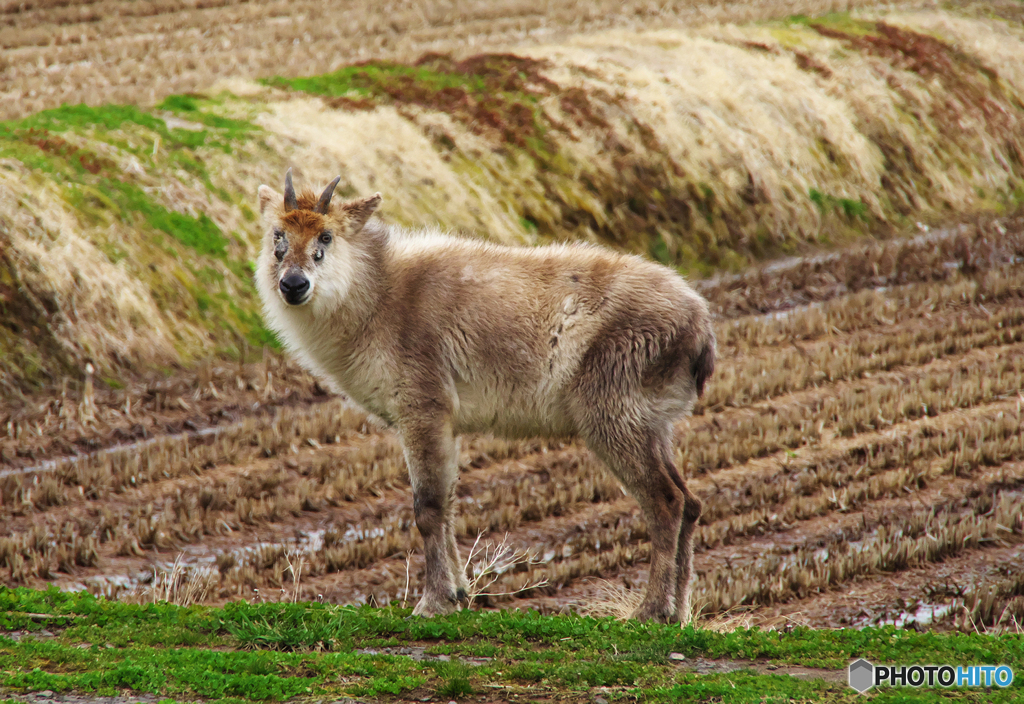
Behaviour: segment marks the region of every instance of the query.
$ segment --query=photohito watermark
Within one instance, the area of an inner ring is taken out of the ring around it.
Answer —
[[[898,686],[985,687],[997,686],[1003,688],[1011,686],[1014,676],[1012,669],[1005,665],[994,666],[988,665],[959,666],[943,665],[874,665],[865,659],[859,659],[849,665],[849,685],[862,694],[873,687]]]

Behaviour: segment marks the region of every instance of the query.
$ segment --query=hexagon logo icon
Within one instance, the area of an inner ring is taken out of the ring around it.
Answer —
[[[849,665],[849,685],[859,693],[863,693],[873,686],[873,672],[874,668],[871,663],[863,659],[859,659]]]

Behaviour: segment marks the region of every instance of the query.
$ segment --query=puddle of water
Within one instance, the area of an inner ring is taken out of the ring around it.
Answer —
[[[33,640],[38,639],[47,639],[56,637],[54,633],[47,629],[43,629],[36,631],[31,631],[17,630],[4,633],[3,636],[16,642],[27,639]]]
[[[268,416],[251,416],[231,424],[214,426],[195,431],[163,435],[131,443],[117,445],[93,452],[45,460],[34,466],[0,471],[0,479],[7,477],[52,472],[62,467],[78,462],[90,462],[117,453],[138,452],[160,443],[200,440],[223,433],[242,430],[248,424],[256,423],[273,425],[278,422],[279,416],[284,409],[280,408]],[[361,414],[363,411],[350,402],[342,400],[340,404],[341,412],[353,411]],[[308,409],[312,414],[319,407],[326,408],[329,404],[338,403],[338,398],[323,402],[311,404]]]
[[[788,257],[764,265],[759,271],[772,274],[793,270],[805,264],[814,265],[822,265],[839,260],[844,255],[841,253],[829,253],[808,257]],[[913,245],[935,244],[958,237],[963,230],[963,225],[947,228],[937,228],[910,238],[906,241]],[[692,282],[698,290],[736,282],[744,280],[749,274],[720,274],[704,280]],[[955,262],[950,262],[953,266],[960,266]]]
[[[934,604],[922,603],[913,611],[903,611],[891,617],[877,620],[869,616],[861,619],[854,624],[854,628],[863,628],[871,626],[877,626],[892,625],[898,628],[902,628],[907,624],[912,622],[922,626],[928,625],[942,618],[952,610],[953,604]]]
[[[552,548],[547,550],[541,557],[538,562],[545,564],[552,562],[555,558],[565,559],[569,557],[573,554],[573,550],[569,544],[565,544],[559,548]],[[595,550],[599,551],[601,546],[598,540],[595,545]]]
[[[86,462],[98,459],[106,456],[127,451],[139,451],[163,442],[184,438],[188,440],[204,438],[234,429],[239,429],[245,421],[239,423],[222,426],[216,426],[192,432],[160,436],[133,443],[118,445],[94,452],[68,457],[62,457],[43,461],[36,465],[28,467],[0,471],[0,479],[8,477],[51,472],[75,462]]]
[[[408,657],[415,661],[450,661],[450,656],[443,654],[426,654],[423,646],[403,646],[402,647],[366,648],[358,649],[354,652],[364,655],[381,655],[404,656]],[[475,665],[480,665],[492,660],[492,658],[480,657],[459,657],[464,662]]]
[[[196,573],[213,573],[218,571],[216,564],[218,556],[202,543],[184,546],[173,559],[155,560],[143,570],[134,574],[100,575],[63,586],[64,591],[89,591],[113,598],[123,592],[152,586],[154,570],[161,577],[171,574],[177,567],[186,581]],[[304,533],[300,538],[289,542],[258,541],[231,548],[227,553],[234,557],[237,564],[242,564],[250,557],[261,550],[283,549],[291,554],[298,554],[309,559],[311,555],[323,549],[325,534],[329,527],[315,529]],[[347,524],[343,535],[336,544],[339,546],[385,536],[389,530],[403,530],[409,527],[405,521],[391,525],[366,527],[361,524]],[[365,603],[369,597],[363,595],[356,603]]]

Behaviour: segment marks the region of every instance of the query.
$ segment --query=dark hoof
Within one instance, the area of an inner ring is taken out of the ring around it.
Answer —
[[[666,613],[660,610],[641,606],[629,618],[643,622],[650,621],[661,623],[670,623],[677,620],[676,614],[672,613]]]
[[[450,614],[459,610],[460,606],[454,592],[450,592],[443,596],[426,594],[422,597],[413,612],[413,616],[420,616],[427,617]]]

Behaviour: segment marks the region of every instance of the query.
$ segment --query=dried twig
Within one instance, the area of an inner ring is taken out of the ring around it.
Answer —
[[[402,609],[406,608],[409,594],[410,582],[410,572],[412,552],[408,550],[405,563],[405,587],[403,592]]]
[[[480,543],[483,533],[477,536],[467,558],[463,569],[471,575],[468,600],[470,606],[477,597],[489,597],[510,596],[548,585],[548,578],[543,578],[509,591],[491,592],[487,590],[503,575],[519,565],[531,566],[544,564],[541,560],[536,559],[531,550],[511,547],[508,542],[509,538],[507,532],[499,544],[495,545],[489,543],[481,548]]]

